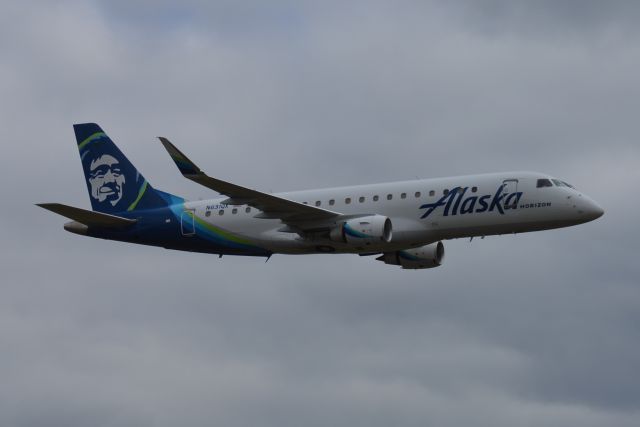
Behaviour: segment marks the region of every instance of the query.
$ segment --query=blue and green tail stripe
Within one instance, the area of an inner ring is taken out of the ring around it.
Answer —
[[[78,142],[78,149],[82,152],[83,149],[91,142],[100,140],[102,138],[108,138],[108,137],[104,132],[100,131],[92,134],[82,140]]]
[[[270,252],[259,246],[250,240],[239,236],[212,224],[199,216],[195,215],[193,211],[184,207],[184,199],[181,203],[173,203],[169,206],[176,220],[180,221],[183,214],[186,213],[194,218],[195,232],[196,236],[214,244],[222,248],[229,249],[236,249],[258,254],[264,254]],[[174,198],[173,201],[176,202],[180,199]]]

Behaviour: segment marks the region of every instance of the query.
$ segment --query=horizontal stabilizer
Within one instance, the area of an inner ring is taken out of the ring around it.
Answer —
[[[125,228],[135,224],[137,220],[117,216],[83,209],[57,203],[43,203],[36,206],[38,206],[73,220],[90,227],[113,228]]]

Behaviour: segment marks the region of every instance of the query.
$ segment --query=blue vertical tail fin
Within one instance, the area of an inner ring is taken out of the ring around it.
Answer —
[[[97,124],[93,123],[75,124],[74,129],[92,207],[94,211],[112,214],[138,210],[164,207],[168,205],[164,198],[152,187]]]

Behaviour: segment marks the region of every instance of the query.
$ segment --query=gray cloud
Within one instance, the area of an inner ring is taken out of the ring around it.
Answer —
[[[638,39],[635,3],[565,2],[358,2],[348,3],[282,2],[275,4],[223,2],[89,2],[8,3],[0,17],[0,113],[5,153],[0,188],[7,202],[1,212],[3,286],[0,295],[0,424],[13,426],[58,425],[415,425],[637,425],[639,409],[638,276],[635,184],[640,180],[638,137]],[[446,265],[433,271],[403,272],[367,258],[346,256],[274,257],[271,261],[181,253],[82,238],[62,232],[62,220],[31,205],[49,200],[88,207],[71,123],[97,120],[156,187],[195,199],[211,193],[181,178],[154,135],[167,135],[210,174],[269,191],[504,170],[531,169],[559,175],[603,204],[607,214],[596,222],[565,230],[467,241],[448,241]]]
[[[567,37],[585,40],[607,36],[612,33],[637,33],[637,27],[634,23],[640,16],[640,8],[635,2],[626,0],[614,1],[604,4],[598,1],[564,0],[556,1],[544,0],[535,2],[523,0],[510,1],[496,0],[488,0],[480,2],[467,1],[457,2],[451,9],[451,15],[459,18],[474,30],[490,35],[518,34],[528,38]]]

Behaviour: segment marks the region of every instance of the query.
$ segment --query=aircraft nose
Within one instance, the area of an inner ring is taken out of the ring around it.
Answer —
[[[604,209],[600,206],[594,201],[584,196],[582,203],[581,210],[585,218],[589,221],[591,221],[601,217],[604,213]]]
[[[594,220],[601,217],[604,213],[604,209],[595,202],[594,201],[590,201],[589,206],[586,211],[587,215],[593,219]]]
[[[568,199],[572,205],[577,219],[580,223],[592,221],[600,217],[604,214],[604,210],[594,201],[582,193],[576,193],[576,194],[569,196]]]

